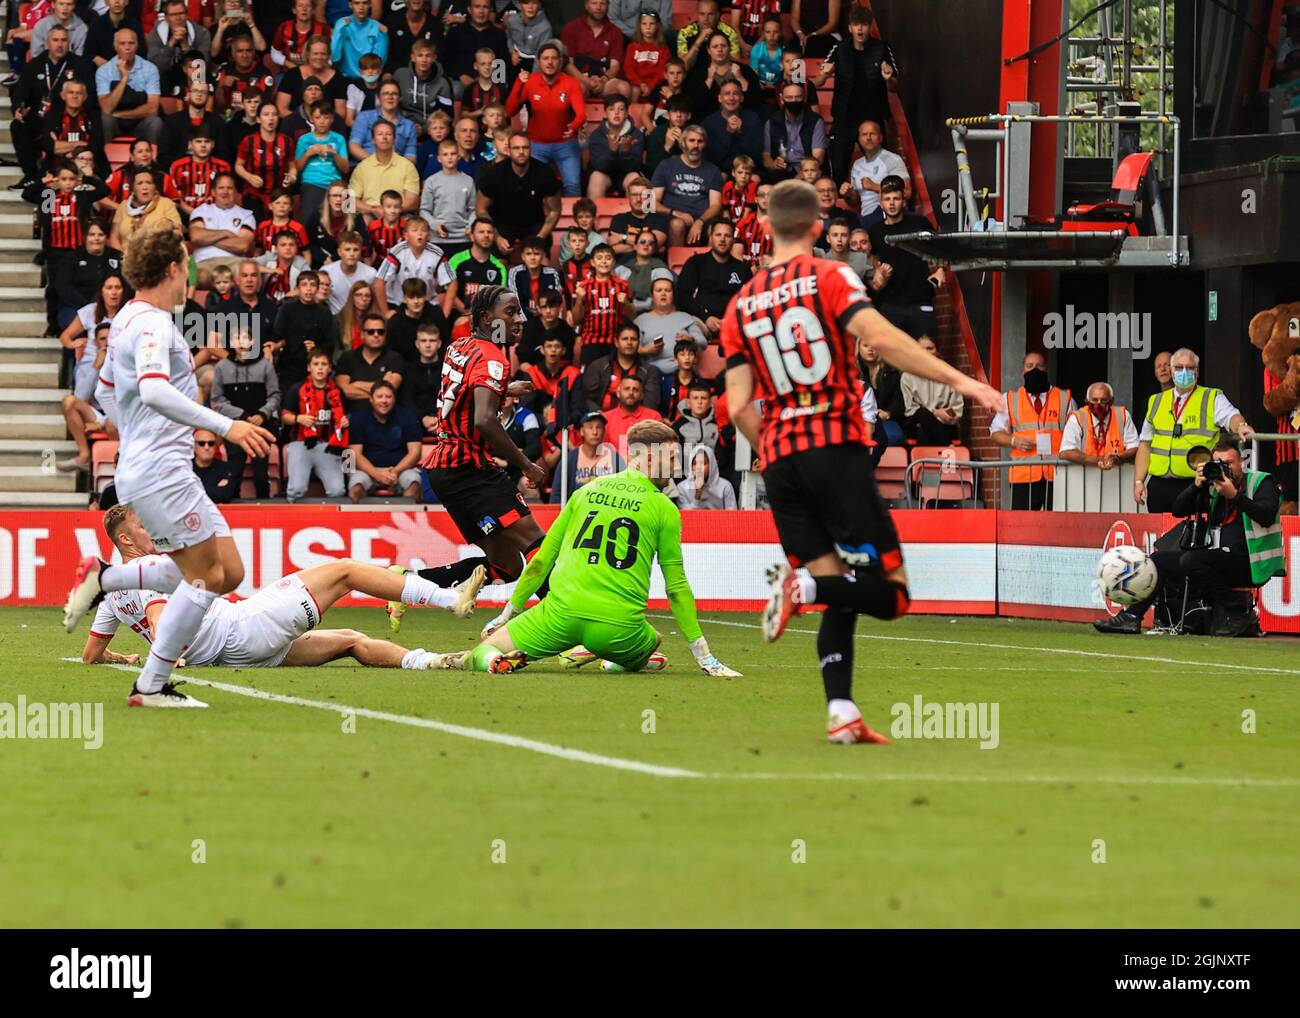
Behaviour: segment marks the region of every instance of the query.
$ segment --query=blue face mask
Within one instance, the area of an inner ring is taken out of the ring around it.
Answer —
[[[1175,386],[1181,389],[1190,389],[1195,385],[1196,379],[1196,372],[1192,369],[1180,369],[1173,372],[1173,377]]]
[[[379,81],[380,75],[376,74],[363,74],[362,78],[365,83],[369,85],[372,85]]]

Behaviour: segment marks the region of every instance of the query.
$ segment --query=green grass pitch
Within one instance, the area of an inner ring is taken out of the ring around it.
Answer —
[[[511,677],[368,670],[340,663],[316,670],[188,669],[188,675],[312,702],[390,714],[407,721],[345,715],[317,707],[198,687],[209,711],[127,710],[128,673],[60,661],[80,652],[85,634],[64,635],[55,609],[0,611],[0,702],[103,701],[103,746],[93,752],[72,741],[0,741],[0,920],[7,926],[491,926],[495,925],[1292,926],[1300,923],[1300,663],[1295,642],[1099,637],[1077,625],[937,617],[859,624],[855,695],[872,727],[888,732],[895,702],[997,702],[1000,745],[984,751],[972,740],[907,739],[885,747],[827,745],[811,616],[798,618],[778,644],[763,645],[751,615],[705,615],[712,649],[745,676],[728,682],[697,673],[669,617],[657,618],[671,667],[646,677],[563,671],[543,661]],[[469,647],[487,613],[462,623],[441,612],[409,610],[400,639],[408,646],[453,650]],[[386,634],[382,609],[331,610],[325,624]],[[139,639],[123,631],[115,648],[138,651]],[[492,739],[534,740],[531,748]]]

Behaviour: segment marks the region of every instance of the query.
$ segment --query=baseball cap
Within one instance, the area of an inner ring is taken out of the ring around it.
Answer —
[[[592,411],[583,415],[581,419],[582,424],[595,420],[599,420],[603,423],[607,423],[607,420],[603,413],[596,411]]]

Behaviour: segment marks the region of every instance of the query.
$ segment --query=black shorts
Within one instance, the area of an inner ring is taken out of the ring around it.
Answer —
[[[897,532],[875,485],[868,446],[844,444],[800,452],[777,460],[764,468],[763,476],[782,547],[795,568],[828,553],[836,552],[851,566],[878,566],[889,572],[903,564]]]
[[[425,471],[430,486],[441,501],[464,538],[471,543],[481,545],[486,538],[531,515],[528,505],[506,473],[498,467],[463,466],[450,468],[433,468]]]

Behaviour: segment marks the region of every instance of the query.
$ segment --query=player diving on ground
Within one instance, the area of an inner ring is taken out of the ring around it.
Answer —
[[[184,654],[185,666],[211,665],[249,668],[315,666],[349,656],[365,666],[418,670],[441,666],[437,656],[421,648],[412,650],[348,629],[317,629],[327,609],[352,591],[383,599],[399,599],[406,605],[446,608],[461,619],[470,616],[487,574],[481,565],[455,588],[442,588],[414,574],[401,575],[384,568],[345,558],[293,573],[240,602],[216,599]],[[99,604],[82,656],[83,663],[134,663],[139,656],[117,654],[108,645],[123,624],[151,643],[168,596],[156,590],[110,591]],[[120,504],[106,512],[103,526],[124,560],[122,568],[149,571],[157,558],[153,542],[132,509]],[[189,696],[169,699],[160,705],[199,708],[207,705]]]
[[[658,558],[673,616],[699,667],[708,674],[725,677],[740,676],[713,656],[697,620],[695,600],[683,569],[681,512],[663,492],[677,470],[679,439],[671,427],[655,420],[636,424],[628,431],[627,470],[583,485],[570,499],[518,581],[509,604],[500,617],[505,622],[471,651],[438,656],[430,666],[500,674],[513,671],[538,658],[561,656],[569,664],[580,665],[600,660],[606,672],[658,671],[668,662],[658,650],[661,637],[645,618],[653,562]],[[549,574],[549,592],[541,601],[524,611],[527,602]]]

